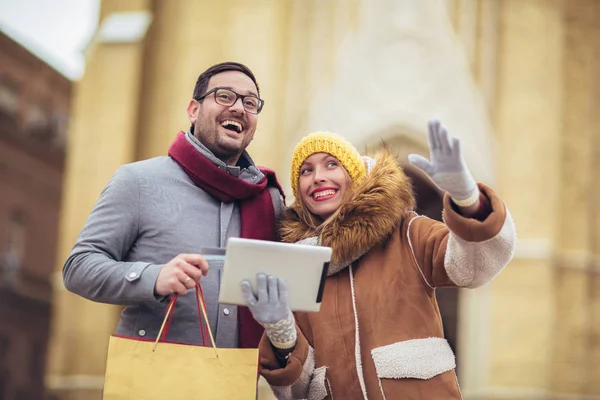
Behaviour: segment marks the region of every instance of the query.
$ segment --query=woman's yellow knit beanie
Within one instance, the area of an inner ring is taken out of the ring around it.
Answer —
[[[337,158],[348,173],[353,182],[355,182],[366,176],[366,167],[357,149],[347,140],[341,136],[330,132],[314,132],[303,138],[296,146],[293,153],[291,167],[291,184],[294,196],[298,198],[298,188],[300,169],[304,161],[310,156],[317,153],[327,153]]]

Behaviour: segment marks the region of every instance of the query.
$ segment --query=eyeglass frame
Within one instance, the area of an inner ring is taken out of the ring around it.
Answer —
[[[223,87],[215,87],[201,96],[195,99],[196,101],[200,101],[212,93],[214,94],[214,99],[216,103],[222,106],[227,107],[231,107],[236,103],[238,99],[242,99],[242,105],[245,111],[255,115],[258,115],[262,110],[264,106],[265,102],[264,100],[253,94],[249,95],[243,95],[239,94],[231,89]],[[216,94],[218,90],[226,90],[233,93],[236,97],[234,101],[231,105],[227,106],[227,105],[220,104],[217,100]],[[257,99],[259,102],[259,106],[256,112],[249,111],[245,108],[244,103],[244,99],[247,97],[251,97]]]

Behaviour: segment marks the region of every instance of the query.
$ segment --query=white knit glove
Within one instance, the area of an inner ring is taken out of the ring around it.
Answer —
[[[431,120],[428,127],[429,131],[428,139],[430,150],[430,161],[424,157],[416,154],[409,154],[409,162],[426,172],[441,189],[448,192],[455,204],[462,207],[467,207],[476,203],[479,198],[479,190],[476,183],[469,170],[462,156],[459,139],[450,137],[444,127],[436,120]]]
[[[257,296],[254,295],[249,280],[244,280],[241,284],[242,294],[247,305],[256,321],[263,326],[273,346],[282,349],[288,349],[294,347],[297,340],[297,336],[294,318],[288,304],[288,290],[287,285],[284,280],[273,276],[268,277],[264,274],[257,274]]]

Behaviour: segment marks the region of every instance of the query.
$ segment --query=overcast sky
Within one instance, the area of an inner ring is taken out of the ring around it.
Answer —
[[[69,78],[78,79],[83,72],[84,65],[83,52],[93,33],[97,23],[99,4],[99,0],[0,0],[0,30],[15,40]]]

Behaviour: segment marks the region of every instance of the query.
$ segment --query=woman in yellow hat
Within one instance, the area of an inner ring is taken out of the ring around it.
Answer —
[[[413,154],[409,158],[410,162],[423,170],[444,192],[443,223],[415,214],[411,185],[395,158],[384,150],[372,160],[365,161],[351,144],[341,136],[326,132],[313,133],[302,139],[295,149],[292,160],[291,183],[295,199],[282,222],[281,237],[284,242],[330,246],[334,251],[319,313],[295,313],[295,324],[287,303],[287,286],[275,277],[260,277],[258,297],[254,297],[246,281],[242,286],[250,309],[257,320],[267,328],[260,345],[261,371],[279,399],[461,399],[455,372],[455,357],[443,334],[441,319],[435,295],[435,287],[478,287],[492,280],[512,258],[516,239],[513,221],[506,207],[491,188],[474,180],[461,155],[460,142],[450,137],[438,121],[429,123],[430,160]]]

